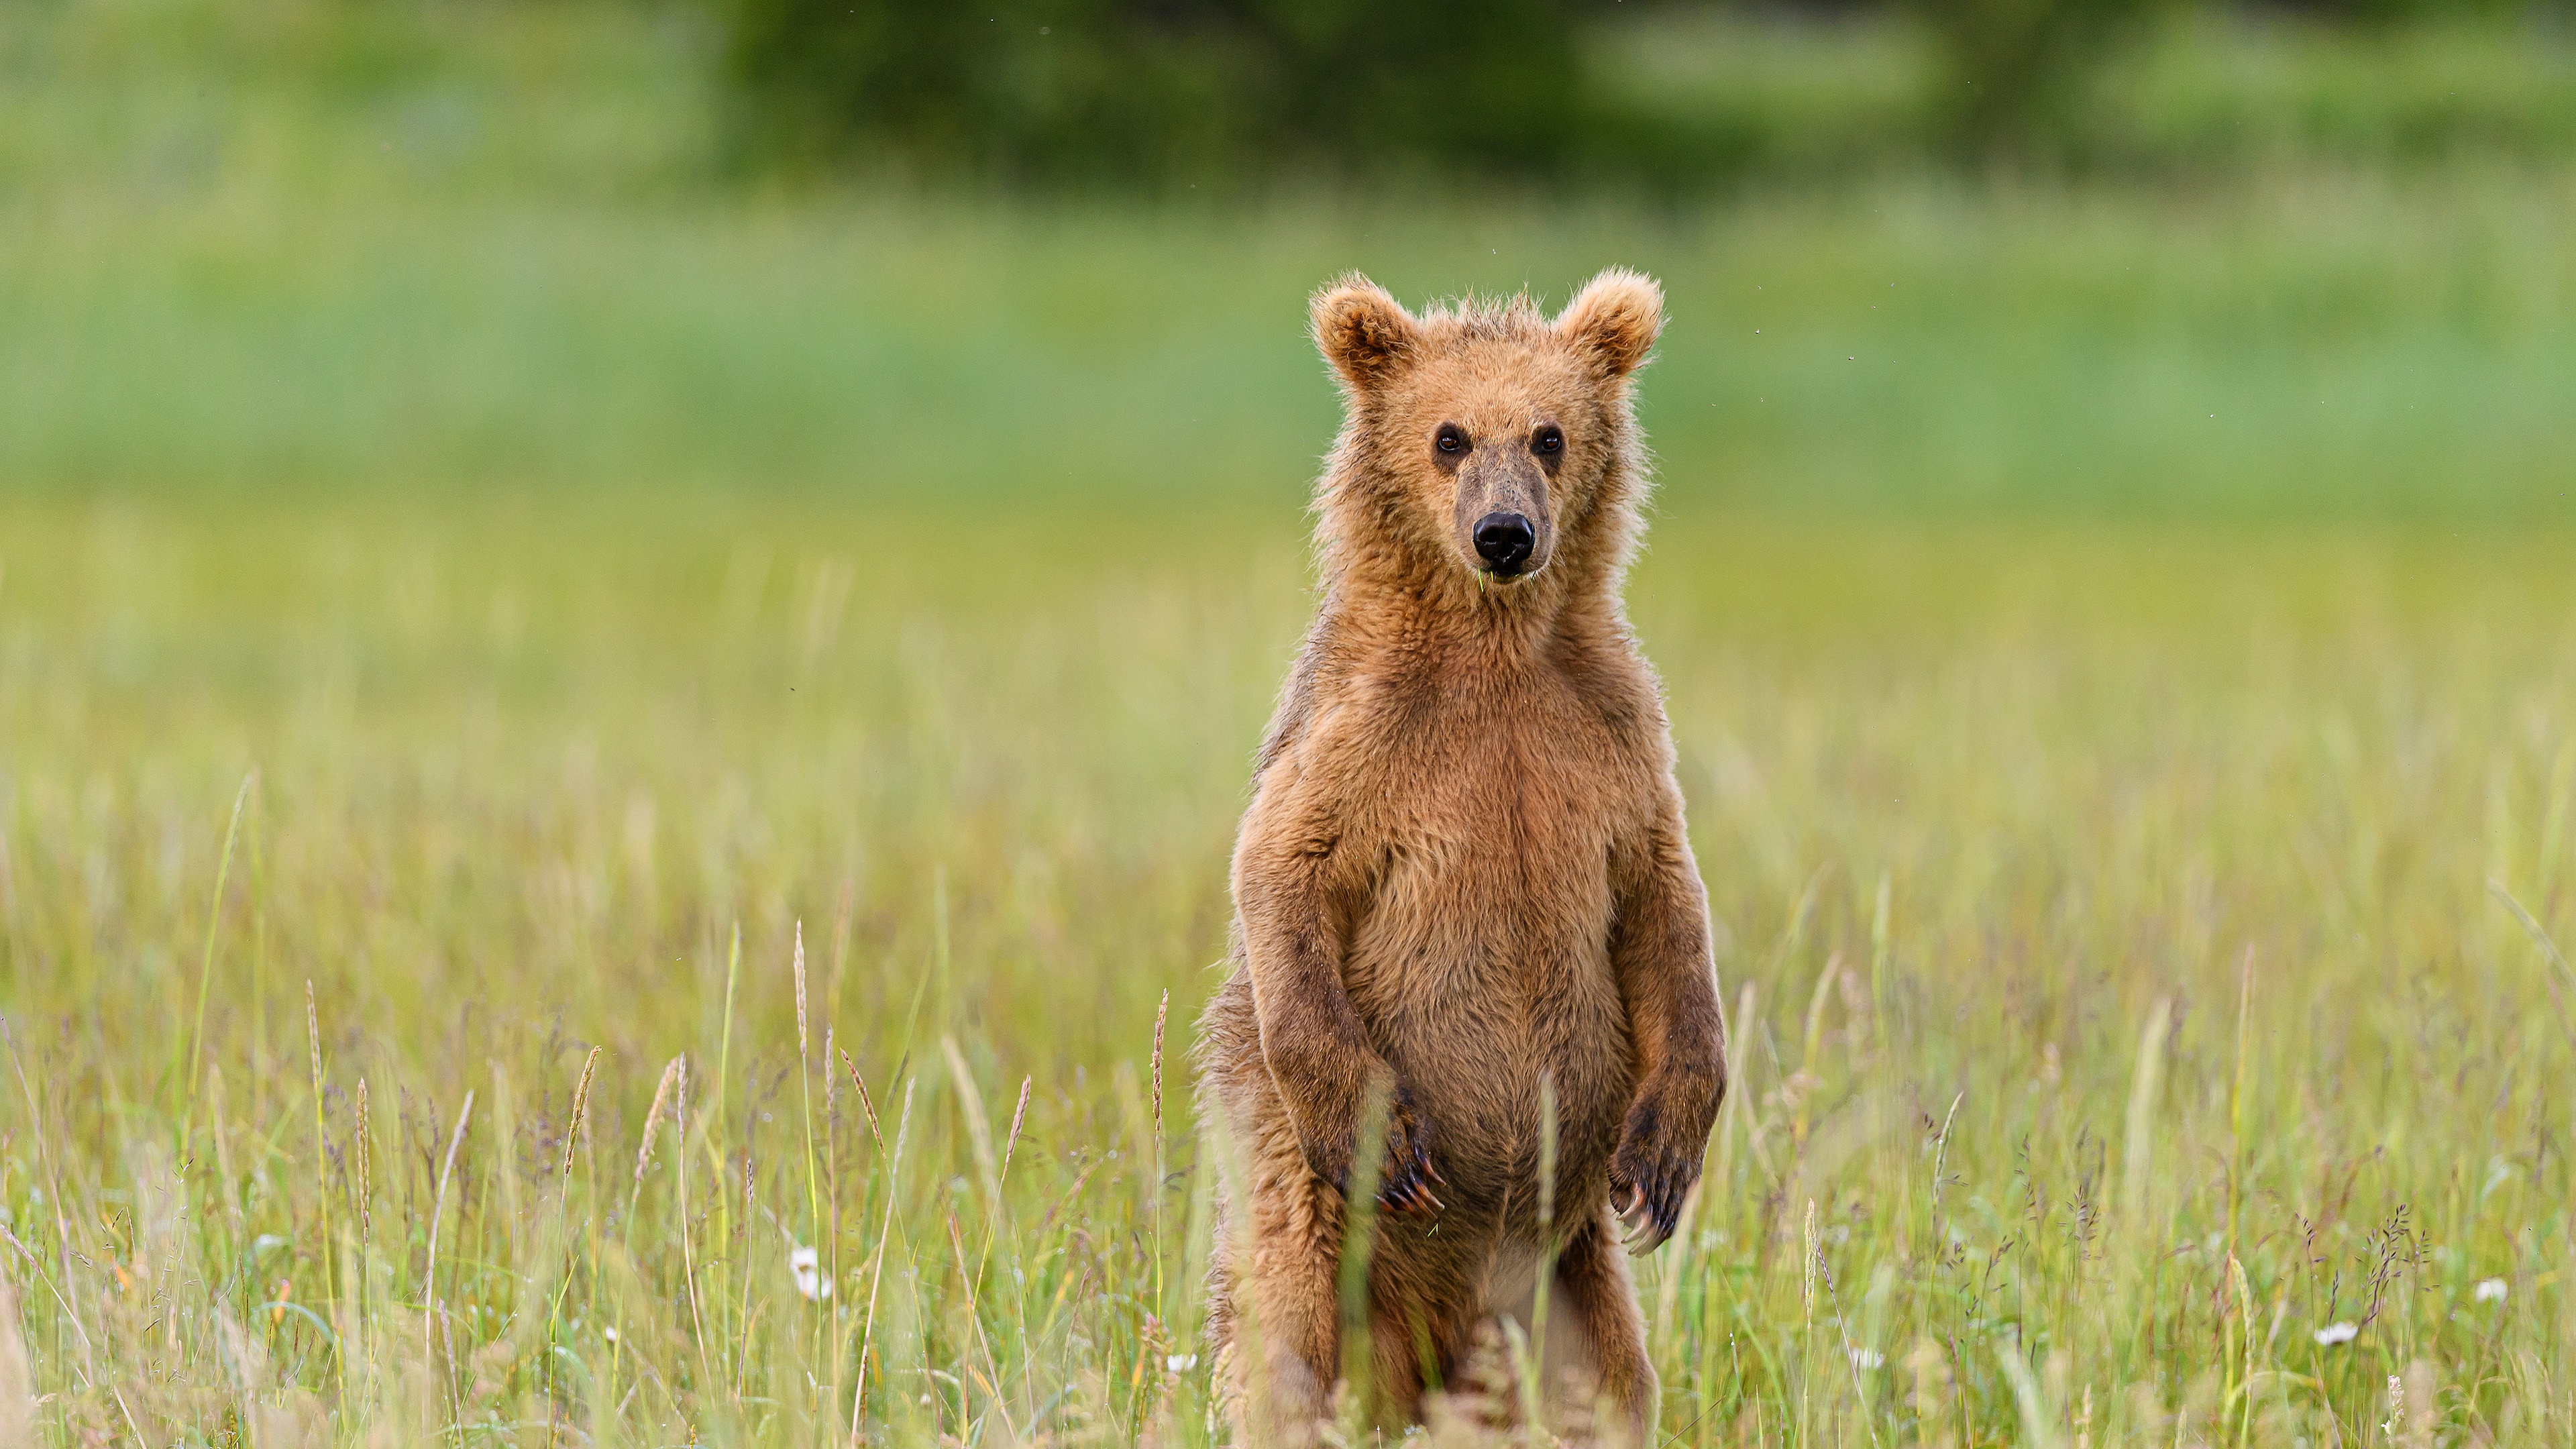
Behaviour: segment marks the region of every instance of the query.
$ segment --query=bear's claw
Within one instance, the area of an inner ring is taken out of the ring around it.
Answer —
[[[1624,1244],[1632,1256],[1644,1256],[1662,1245],[1676,1231],[1682,1207],[1699,1177],[1707,1130],[1675,1132],[1676,1124],[1657,1093],[1646,1093],[1634,1104],[1610,1166],[1611,1204],[1622,1223]]]
[[[1444,1206],[1430,1188],[1433,1183],[1445,1182],[1431,1160],[1428,1130],[1413,1109],[1409,1097],[1399,1087],[1390,1104],[1386,1141],[1387,1161],[1377,1196],[1382,1208],[1424,1218],[1439,1213]]]
[[[1660,1219],[1639,1189],[1632,1186],[1614,1187],[1611,1204],[1622,1225],[1622,1243],[1633,1256],[1643,1256],[1651,1253],[1671,1236],[1675,1224]]]

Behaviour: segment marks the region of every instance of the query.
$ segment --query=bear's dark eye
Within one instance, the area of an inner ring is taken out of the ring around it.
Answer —
[[[1453,424],[1442,424],[1435,436],[1435,445],[1441,453],[1454,455],[1467,451],[1468,441],[1463,431]]]
[[[1539,429],[1535,435],[1532,444],[1534,451],[1542,455],[1553,455],[1561,452],[1564,444],[1563,434],[1559,428],[1552,424]]]

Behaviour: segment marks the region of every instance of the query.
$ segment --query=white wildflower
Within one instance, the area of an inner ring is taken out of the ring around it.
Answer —
[[[1172,1354],[1167,1356],[1167,1370],[1176,1373],[1185,1372],[1195,1368],[1199,1361],[1198,1354]]]
[[[2351,1342],[2358,1336],[2359,1329],[2356,1324],[2347,1321],[2331,1323],[2315,1331],[2312,1336],[2319,1346],[2335,1346]]]
[[[799,1293],[809,1301],[828,1299],[832,1291],[832,1283],[821,1275],[819,1268],[819,1254],[815,1248],[800,1246],[793,1248],[789,1256],[789,1264]]]
[[[1882,1352],[1866,1347],[1849,1348],[1849,1357],[1854,1367],[1863,1370],[1875,1370],[1884,1366],[1885,1358]]]
[[[2505,1279],[2499,1277],[2486,1279],[2478,1283],[2474,1290],[2474,1298],[2478,1303],[2501,1303],[2508,1297],[2509,1286]]]

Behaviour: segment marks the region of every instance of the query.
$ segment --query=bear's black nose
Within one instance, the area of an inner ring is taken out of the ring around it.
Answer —
[[[1516,573],[1529,557],[1534,547],[1535,537],[1530,521],[1520,513],[1498,513],[1488,514],[1479,521],[1474,532],[1474,541],[1478,555],[1492,571],[1504,574]]]

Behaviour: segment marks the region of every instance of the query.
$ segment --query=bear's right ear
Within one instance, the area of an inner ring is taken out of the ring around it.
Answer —
[[[1383,384],[1406,363],[1419,337],[1415,322],[1388,293],[1359,273],[1349,273],[1315,295],[1310,311],[1313,333],[1320,351],[1354,391],[1367,392]]]

